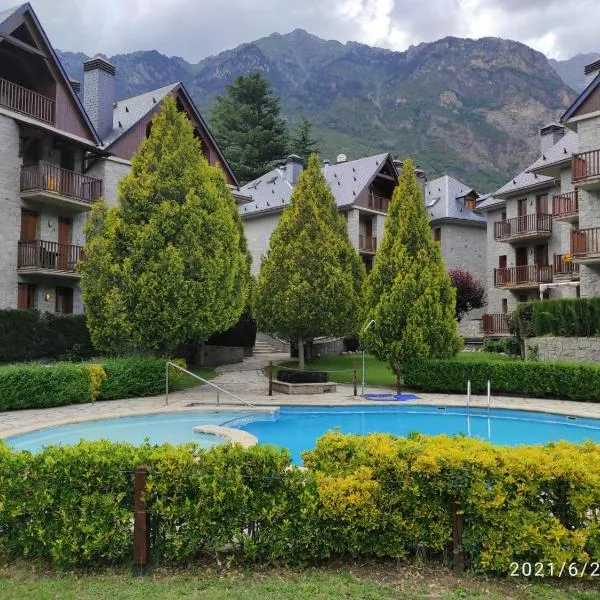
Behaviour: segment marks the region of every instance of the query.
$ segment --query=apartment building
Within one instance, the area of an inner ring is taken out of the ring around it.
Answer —
[[[479,211],[488,215],[487,245],[488,261],[488,313],[484,315],[482,325],[484,333],[491,335],[506,333],[508,329],[507,314],[515,309],[518,302],[539,299],[600,295],[600,60],[586,67],[587,87],[563,116],[560,124],[552,123],[540,129],[540,155],[537,160],[478,206]]]
[[[115,102],[115,67],[101,54],[84,63],[84,88],[67,77],[35,13],[28,3],[0,13],[0,246],[0,308],[34,309],[61,314],[84,312],[76,264],[83,259],[84,224],[93,203],[104,197],[110,203],[116,203],[118,182],[129,172],[131,158],[151,129],[152,119],[167,95],[172,95],[193,124],[203,153],[210,162],[221,166],[232,189],[237,189],[237,181],[183,85],[178,83],[129,99]]]

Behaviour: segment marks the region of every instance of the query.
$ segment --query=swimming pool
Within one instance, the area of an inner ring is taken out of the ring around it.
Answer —
[[[260,443],[268,443],[289,448],[296,464],[301,463],[301,452],[314,447],[317,438],[330,430],[338,430],[344,433],[365,434],[375,432],[387,432],[397,435],[404,435],[415,431],[428,434],[463,434],[488,440],[497,445],[537,444],[561,440],[580,442],[588,439],[600,443],[600,420],[568,417],[553,414],[499,409],[471,409],[469,413],[463,408],[447,408],[427,406],[388,406],[313,407],[297,406],[283,407],[274,414],[247,411],[210,413],[204,412],[167,413],[88,422],[40,430],[8,439],[7,443],[14,448],[35,451],[49,444],[73,444],[84,438],[89,440],[105,438],[115,441],[128,441],[137,445],[147,439],[154,444],[168,442],[176,444],[195,441],[206,447],[222,443],[222,439],[194,433],[192,427],[202,424],[213,424],[242,429],[257,437]]]

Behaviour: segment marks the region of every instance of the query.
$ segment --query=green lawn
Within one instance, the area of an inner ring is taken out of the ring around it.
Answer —
[[[202,569],[181,573],[155,572],[145,578],[133,578],[126,573],[92,574],[42,574],[21,568],[0,569],[0,600],[114,600],[173,600],[177,599],[228,600],[293,600],[298,599],[321,600],[401,600],[457,600],[461,599],[476,600],[595,600],[600,598],[600,594],[584,582],[562,582],[560,588],[548,584],[479,579],[468,576],[460,578],[454,576],[444,569],[411,566],[397,567],[394,563],[350,567],[342,570],[326,569],[314,569],[298,572],[284,570],[261,572],[226,572]]]
[[[357,370],[357,376],[359,387],[362,381],[362,354],[357,354],[316,359],[305,364],[307,369],[311,368],[328,371],[330,375],[330,380],[339,383],[352,383],[352,370],[354,366]],[[372,386],[395,386],[396,382],[395,376],[385,363],[370,355],[365,356],[365,384]],[[480,362],[514,360],[506,356],[495,353],[477,352],[464,352],[458,354],[456,358],[461,361],[468,362]],[[282,366],[297,367],[297,360],[282,363]]]
[[[186,373],[182,373],[182,378],[174,385],[175,391],[178,391],[202,385],[204,383]],[[211,368],[189,368],[188,370],[193,373],[204,379],[209,380],[213,379],[216,375],[216,371]]]

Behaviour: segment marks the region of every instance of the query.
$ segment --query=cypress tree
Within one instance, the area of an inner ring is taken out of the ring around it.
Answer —
[[[267,332],[277,333],[298,344],[300,368],[304,368],[303,343],[318,336],[355,334],[361,309],[361,288],[364,277],[364,267],[349,239],[345,220],[337,209],[334,198],[321,171],[319,158],[314,153],[309,159],[307,167],[300,175],[289,205],[284,211],[278,225],[271,236],[269,250],[262,263],[258,280],[255,313],[259,328]]]
[[[226,330],[237,322],[247,301],[250,261],[240,217],[221,170],[208,164],[202,155],[191,124],[185,115],[177,110],[174,99],[167,97],[153,123],[151,133],[132,160],[131,172],[119,183],[118,205],[110,208],[99,202],[93,209],[86,228],[86,260],[80,263],[83,294],[91,336],[97,349],[115,351],[131,345],[161,353],[184,341],[204,341],[214,333]]]
[[[446,272],[439,245],[433,239],[421,191],[415,175],[413,161],[405,160],[399,184],[394,192],[386,220],[383,238],[377,253],[373,269],[365,285],[365,318],[361,340],[365,347],[381,360],[385,360],[397,376],[399,390],[402,382],[402,366],[409,360],[420,357],[443,358],[453,356],[461,346],[456,330],[455,309],[456,293]],[[366,325],[372,320],[374,324],[365,330]]]

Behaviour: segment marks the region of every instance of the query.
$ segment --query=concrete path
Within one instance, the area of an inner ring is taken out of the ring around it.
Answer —
[[[183,391],[169,394],[169,402],[166,406],[164,395],[152,397],[99,402],[51,408],[0,412],[0,439],[38,429],[70,423],[107,418],[166,412],[203,411],[229,411],[240,408],[240,403],[220,391],[217,405],[217,391],[208,384]],[[276,353],[247,358],[241,363],[217,368],[218,376],[211,382],[252,404],[267,406],[300,405],[328,406],[396,404],[371,401],[353,395],[352,386],[338,385],[337,392],[319,395],[291,396],[279,393],[268,396],[268,379],[262,374],[271,359],[274,363],[289,360],[289,354]],[[600,418],[600,404],[568,401],[493,396],[491,407],[546,412],[581,417]],[[417,392],[421,399],[402,402],[402,404],[440,406],[466,406],[466,394],[434,394]],[[487,398],[481,396],[473,396],[472,407],[487,407]],[[373,393],[390,392],[389,388],[383,389],[370,388],[366,391]]]

